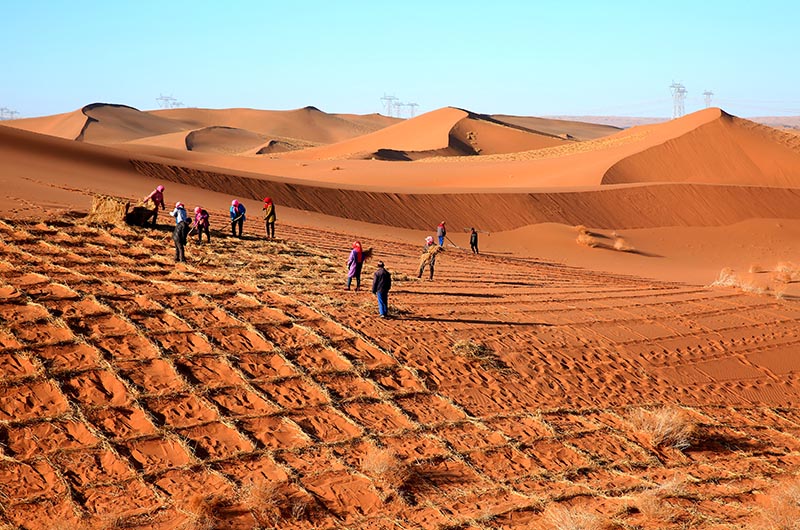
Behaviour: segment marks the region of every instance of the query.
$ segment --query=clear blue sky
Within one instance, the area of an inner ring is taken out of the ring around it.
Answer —
[[[452,1],[279,1],[11,0],[2,3],[3,27],[0,36],[0,105],[28,117],[71,111],[91,102],[122,103],[142,109],[157,108],[156,97],[165,93],[192,107],[286,109],[314,105],[327,112],[381,113],[384,92],[418,105],[417,114],[445,106],[457,106],[478,112],[526,115],[584,115],[671,116],[673,106],[668,85],[677,80],[687,87],[686,112],[703,108],[702,91],[713,90],[714,104],[740,116],[800,115],[799,1],[640,1],[468,0]]]

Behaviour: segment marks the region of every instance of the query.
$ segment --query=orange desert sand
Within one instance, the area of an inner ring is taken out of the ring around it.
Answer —
[[[312,107],[289,111],[178,109],[144,112],[123,105],[93,104],[68,114],[3,122],[0,139],[0,527],[33,529],[392,528],[676,529],[793,528],[800,516],[800,173],[800,135],[709,109],[670,121],[622,129],[578,121],[493,115],[446,107],[405,121],[378,115],[328,114]],[[173,263],[172,218],[162,212],[155,230],[88,220],[93,196],[112,195],[137,203],[162,183],[168,207],[179,201],[211,211],[212,243],[187,245],[187,265]],[[443,219],[450,230],[432,282],[416,278],[421,243]],[[345,262],[354,239],[375,252],[364,268],[365,290],[344,292]],[[393,273],[389,320],[379,319],[369,284],[378,259]],[[229,237],[228,206],[235,197],[249,208],[243,239]],[[277,241],[264,240],[260,208],[265,195],[277,203]],[[470,226],[479,229],[481,255],[466,251]]]

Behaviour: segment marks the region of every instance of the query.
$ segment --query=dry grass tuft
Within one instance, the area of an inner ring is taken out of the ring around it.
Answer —
[[[719,274],[717,279],[710,286],[731,287],[736,287],[739,283],[739,279],[734,269],[727,267],[721,270]]]
[[[800,267],[793,263],[789,262],[779,262],[775,269],[775,280],[784,283],[800,282]]]
[[[629,420],[633,426],[647,436],[653,448],[664,447],[673,447],[680,450],[690,447],[696,432],[696,426],[686,412],[678,408],[672,407],[664,407],[652,411],[637,409],[631,413]]]
[[[600,246],[600,241],[596,238],[586,233],[580,232],[576,239],[576,243],[580,245],[592,248]]]
[[[748,270],[749,273],[753,273],[753,274],[766,272],[764,268],[759,264],[751,264]]]
[[[734,269],[730,268],[723,268],[718,277],[711,285],[713,287],[732,287],[737,288],[745,292],[756,294],[764,294],[770,292],[771,290],[770,286],[761,286],[750,280],[743,278],[736,273]]]
[[[578,225],[574,227],[577,233],[580,234],[588,234],[588,229],[583,225]]]
[[[545,510],[543,518],[547,528],[554,530],[600,530],[604,527],[603,519],[598,515],[579,508],[569,508],[551,505]]]
[[[489,369],[493,369],[504,370],[509,368],[492,350],[485,345],[469,339],[470,340],[459,340],[453,344],[452,352],[469,360],[476,361],[483,367]]]
[[[193,530],[213,530],[219,527],[223,520],[221,512],[223,509],[231,505],[231,499],[225,496],[216,494],[204,494],[198,493],[188,499],[182,508],[189,516],[184,527]]]
[[[388,449],[384,449],[376,447],[371,447],[366,454],[361,464],[361,468],[363,472],[381,486],[400,492],[406,488],[414,475],[412,467],[406,462],[398,458],[395,452]]]
[[[654,488],[644,491],[637,496],[634,502],[635,506],[643,515],[649,519],[665,522],[672,522],[678,517],[679,511],[667,502],[667,498],[675,498],[687,495],[685,485],[686,481],[685,477],[676,475],[662,484]]]
[[[250,511],[259,528],[264,527],[277,527],[283,522],[304,520],[310,515],[309,504],[308,500],[301,498],[293,498],[286,482],[261,482],[247,484],[241,487],[238,493],[238,497],[243,507]]]
[[[785,483],[776,488],[769,498],[769,500],[762,513],[762,524],[759,528],[774,530],[800,530],[800,481],[794,480],[795,481]]]
[[[782,272],[795,273],[800,272],[800,266],[797,265],[791,262],[780,262],[776,265],[775,272]]]
[[[614,238],[613,248],[618,251],[627,252],[631,252],[635,250],[635,248],[629,244],[621,237],[618,236]]]
[[[86,224],[99,225],[115,225],[124,223],[130,208],[130,204],[127,199],[99,194],[94,196],[93,195],[91,208],[88,215],[82,222]]]

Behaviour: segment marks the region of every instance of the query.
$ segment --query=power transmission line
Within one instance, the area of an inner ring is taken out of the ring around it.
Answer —
[[[4,107],[0,107],[0,121],[11,120],[17,119],[20,113],[10,108]]]
[[[680,83],[673,82],[670,88],[673,98],[673,110],[672,119],[683,116],[685,113],[684,103],[688,92],[684,86]]]
[[[414,118],[416,111],[417,103],[403,103],[398,98],[393,95],[389,95],[385,94],[380,99],[383,103],[386,113],[386,115],[390,117],[395,116],[399,118],[405,114],[410,118]]]
[[[705,108],[709,108],[711,105],[712,97],[714,94],[711,90],[707,90],[702,93],[703,97],[704,95],[704,100]]]
[[[155,98],[157,102],[159,107],[164,109],[177,108],[184,107],[184,104],[172,96],[166,96],[162,94],[159,97]]]

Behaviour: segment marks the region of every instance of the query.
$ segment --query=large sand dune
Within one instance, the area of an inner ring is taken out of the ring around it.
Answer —
[[[284,156],[293,159],[330,159],[365,158],[395,160],[410,160],[433,156],[491,154],[523,151],[565,144],[565,140],[555,136],[501,123],[486,116],[480,116],[457,108],[443,108],[381,130],[376,132],[332,145],[305,150]]]
[[[508,230],[539,222],[554,222],[612,228],[631,228],[682,225],[686,226],[727,224],[754,217],[796,217],[800,160],[796,137],[732,117],[714,108],[669,123],[630,129],[593,141],[563,143],[556,147],[500,155],[449,157],[417,162],[347,161],[297,161],[220,155],[213,149],[214,135],[208,136],[202,153],[186,153],[168,160],[168,143],[155,150],[137,153],[137,144],[126,144],[125,150],[83,144],[5,128],[0,130],[7,139],[6,177],[31,178],[30,167],[39,167],[39,174],[82,174],[72,187],[114,192],[101,182],[113,182],[107,173],[93,175],[109,165],[129,176],[139,175],[254,199],[270,195],[286,206],[362,221],[371,221],[398,227],[422,229],[445,217],[462,226],[479,225],[491,231]],[[383,136],[398,151],[413,151],[446,144],[453,128],[470,119],[467,112],[449,107],[362,137]],[[289,157],[316,156],[325,148],[341,151],[349,145],[365,145],[373,140],[361,139],[283,154]],[[177,141],[179,132],[154,137]],[[250,145],[260,139],[245,132]],[[701,209],[694,206],[700,201],[707,205]],[[226,133],[241,134],[235,130],[223,129]]]
[[[503,115],[491,115],[492,118],[502,122],[519,126],[535,131],[583,141],[604,137],[618,132],[621,128],[613,126],[570,120],[535,117]]]
[[[252,109],[227,109],[223,110],[213,109],[185,108],[151,111],[152,115],[166,118],[187,124],[194,129],[216,126],[222,126],[243,129],[266,135],[297,139],[315,143],[333,143],[369,133],[399,122],[398,118],[390,118],[375,114],[366,116],[329,114],[311,106],[289,111],[272,111]]]
[[[700,126],[654,147],[620,160],[606,172],[602,183],[645,182],[695,182],[800,187],[800,137],[722,113],[717,117],[714,109],[715,118]]]
[[[94,103],[74,112],[52,116],[15,120],[6,124],[13,127],[72,140],[77,140],[92,143],[111,144],[185,130],[189,128],[186,124],[152,115],[124,105]]]

